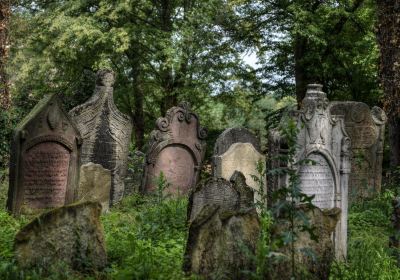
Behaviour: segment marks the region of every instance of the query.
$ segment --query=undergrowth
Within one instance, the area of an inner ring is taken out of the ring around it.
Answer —
[[[187,234],[186,219],[187,199],[159,199],[159,197],[145,197],[138,195],[132,195],[127,197],[109,213],[102,216],[109,262],[109,266],[103,273],[93,276],[80,275],[70,271],[60,264],[56,264],[45,272],[39,269],[24,271],[19,270],[15,263],[12,252],[13,240],[16,233],[28,220],[23,217],[17,219],[7,214],[4,208],[4,199],[0,199],[0,279],[92,279],[186,279],[181,269]],[[391,198],[393,194],[387,191],[373,200],[355,204],[351,207],[349,215],[349,242],[347,262],[338,262],[333,265],[330,279],[364,279],[400,279],[400,269],[396,267],[395,260],[391,257],[388,247],[388,238],[390,231]],[[4,191],[3,185],[0,191]]]

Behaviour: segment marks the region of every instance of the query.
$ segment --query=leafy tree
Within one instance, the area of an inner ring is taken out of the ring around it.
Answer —
[[[252,1],[240,1],[239,12],[244,15],[241,25],[243,31],[238,34],[239,38],[244,37],[249,46],[252,46],[260,58],[260,67],[258,76],[266,82],[263,90],[284,94],[295,93],[299,105],[306,94],[306,84],[318,82],[323,84],[331,99],[351,99],[374,104],[379,96],[379,91],[376,83],[377,79],[377,49],[374,37],[374,15],[375,9],[374,2],[369,0],[344,0],[312,1],[290,0],[266,1]]]
[[[21,102],[26,102],[27,93],[30,100],[39,98],[42,94],[51,91],[62,92],[69,108],[87,99],[91,92],[88,86],[92,80],[92,72],[103,67],[111,68],[117,73],[116,90],[116,101],[121,110],[132,116],[135,132],[136,148],[142,148],[144,134],[150,128],[155,116],[162,114],[170,107],[184,98],[194,104],[195,109],[210,101],[210,95],[233,90],[226,84],[245,70],[241,59],[239,44],[232,41],[227,27],[236,16],[233,8],[226,1],[220,0],[197,1],[193,0],[165,0],[93,1],[71,0],[73,1],[24,1],[19,8],[17,17],[24,18],[31,32],[24,37],[23,47],[14,49],[13,67],[20,70],[15,75],[15,91]]]

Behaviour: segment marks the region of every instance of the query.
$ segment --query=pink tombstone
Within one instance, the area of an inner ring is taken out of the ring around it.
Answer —
[[[50,95],[41,100],[26,118],[15,129],[12,145],[10,167],[10,180],[7,205],[8,210],[14,214],[27,213],[36,213],[44,209],[59,207],[74,201],[77,182],[79,176],[78,171],[80,143],[80,135],[76,128],[62,108],[60,100],[54,95]]]
[[[159,118],[156,123],[157,129],[152,132],[149,146],[149,150],[146,157],[146,165],[143,183],[143,192],[148,193],[155,191],[158,187],[157,182],[162,172],[168,184],[168,188],[164,191],[175,196],[184,195],[197,183],[206,147],[205,139],[207,135],[206,129],[200,127],[198,115],[190,111],[190,104],[183,102],[179,106],[171,108],[167,113],[165,118]]]

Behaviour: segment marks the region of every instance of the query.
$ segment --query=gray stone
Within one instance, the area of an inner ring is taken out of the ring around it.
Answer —
[[[255,200],[257,201],[261,201],[260,191],[260,184],[253,179],[252,175],[259,177],[262,175],[257,173],[257,165],[260,161],[265,172],[266,158],[260,151],[260,144],[257,138],[248,130],[244,128],[230,128],[223,132],[217,139],[214,150],[213,163],[213,177],[222,178],[229,180],[235,171],[240,171],[245,175],[247,184],[256,191]],[[266,194],[266,177],[262,176],[263,188],[263,193]]]
[[[167,111],[166,116],[157,120],[156,125],[156,130],[153,130],[150,136],[149,150],[146,155],[146,160],[144,177],[142,190],[146,193],[154,192],[157,188],[156,180],[162,172],[166,180],[170,185],[164,192],[175,196],[187,194],[190,189],[197,183],[202,165],[205,152],[206,144],[205,139],[208,131],[200,126],[199,117],[190,110],[190,105],[183,101],[179,106],[173,107]]]
[[[300,188],[302,192],[309,196],[314,195],[313,204],[323,210],[335,208],[340,208],[341,212],[339,221],[336,226],[335,235],[335,254],[338,259],[346,258],[347,249],[347,229],[348,207],[348,190],[349,176],[351,164],[351,141],[345,130],[344,116],[332,115],[330,109],[330,104],[324,92],[321,85],[308,85],[306,96],[303,100],[301,110],[290,113],[297,123],[298,134],[297,137],[297,147],[294,159],[298,164],[293,166],[297,171],[300,178]],[[281,136],[275,131],[269,138],[273,140],[271,144],[277,147],[270,149],[275,155],[269,155],[272,158],[278,153],[282,154],[287,153],[287,144]],[[287,185],[288,180],[287,176],[280,176],[274,181],[268,182],[268,186],[275,190],[284,185]],[[277,165],[282,165],[281,161],[274,164]]]
[[[132,129],[132,121],[130,117],[120,112],[115,105],[113,99],[113,93],[114,75],[112,71],[108,70],[102,70],[97,73],[97,79],[94,94],[87,102],[72,109],[69,114],[76,124],[82,136],[83,142],[82,147],[81,164],[85,164],[91,162],[98,164],[111,171],[112,178],[111,193],[111,204],[118,202],[122,199],[124,191],[124,180],[127,170],[127,161]]]
[[[78,191],[78,201],[89,201],[98,202],[101,204],[103,213],[109,210],[110,201],[111,179],[111,171],[104,168],[99,164],[89,163],[81,166],[80,171],[80,175]]]
[[[340,217],[340,208],[334,208],[322,210],[318,208],[311,210],[303,206],[299,206],[297,210],[303,212],[307,217],[311,226],[313,227],[313,233],[317,239],[312,239],[308,231],[297,232],[297,238],[294,243],[295,257],[297,272],[302,271],[306,275],[301,275],[306,279],[320,279],[322,280],[329,279],[330,268],[335,258],[335,248],[332,236],[335,231],[336,226]],[[278,261],[271,271],[268,279],[290,279],[291,275],[291,264],[290,260],[291,252],[291,244],[280,248],[280,252],[284,254],[287,258],[283,260]],[[281,235],[289,231],[290,224],[278,221],[273,231],[275,235]],[[298,228],[305,222],[297,220],[294,225]]]
[[[128,158],[128,166],[127,175],[125,179],[125,187],[124,196],[130,195],[134,193],[138,193],[140,190],[142,183],[144,171],[145,161],[145,154],[139,151],[134,151]]]
[[[91,272],[103,269],[107,263],[107,259],[103,234],[103,229],[100,221],[101,205],[96,202],[87,202],[83,203],[66,206],[52,210],[39,216],[27,225],[22,228],[16,235],[14,244],[16,261],[21,268],[30,268],[36,266],[42,267],[45,269],[50,267],[57,262],[62,262],[74,270],[85,272]]]
[[[369,108],[365,103],[359,102],[345,101],[347,102],[332,102],[330,106],[331,114],[344,116],[345,128],[351,140],[352,146],[352,163],[351,161],[352,170],[349,181],[349,202],[361,199],[370,198],[375,194],[380,192],[382,179],[382,167],[385,126],[387,118],[383,110],[378,107]]]
[[[41,100],[15,129],[11,147],[10,178],[7,206],[8,210],[15,214],[23,213],[27,214],[40,212],[40,210],[63,206],[75,200],[76,187],[78,183],[78,170],[80,143],[80,136],[79,132],[62,108],[61,102],[56,95],[49,95]]]
[[[212,178],[196,186],[195,190],[191,193],[188,208],[189,232],[184,259],[184,272],[200,275],[206,279],[221,279],[221,274],[227,279],[247,279],[248,275],[242,271],[254,271],[255,267],[254,259],[248,256],[255,253],[256,247],[259,238],[260,228],[258,216],[253,203],[253,190],[245,184],[245,176],[237,171],[232,177],[231,183],[221,178]]]

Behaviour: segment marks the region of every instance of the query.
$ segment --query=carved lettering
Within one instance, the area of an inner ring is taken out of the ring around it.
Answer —
[[[24,204],[31,208],[39,209],[57,207],[64,205],[68,178],[68,174],[70,158],[70,152],[63,146],[55,142],[43,142],[29,149],[23,157],[23,163],[24,171],[23,175],[24,199]]]

